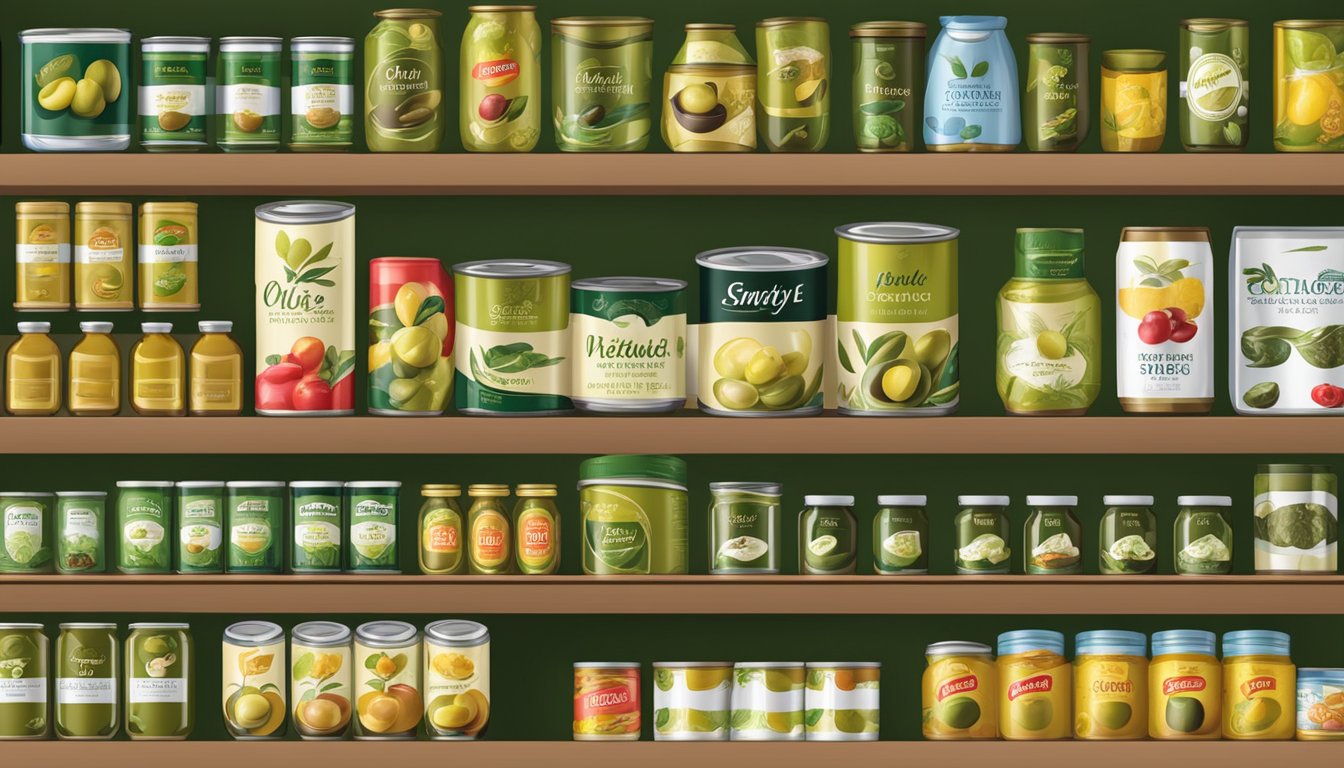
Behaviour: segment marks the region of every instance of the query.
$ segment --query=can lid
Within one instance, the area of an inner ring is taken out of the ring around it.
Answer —
[[[1084,229],[1018,228],[1016,232],[1014,276],[1020,278],[1045,279],[1078,279],[1084,277],[1085,256],[1084,243]]]
[[[1078,633],[1075,638],[1075,655],[1089,654],[1106,654],[1147,656],[1147,635],[1138,632],[1119,630],[1096,630]]]
[[[1276,474],[1299,475],[1330,474],[1332,470],[1328,466],[1316,464],[1291,464],[1283,463],[1275,464],[1258,464],[1257,474]]]
[[[1190,495],[1188,496],[1180,496],[1176,499],[1179,506],[1199,506],[1232,507],[1232,499],[1228,496],[1212,496]]]
[[[1274,22],[1274,26],[1289,29],[1313,29],[1332,26],[1344,26],[1344,19],[1322,19],[1300,20],[1282,20]]]
[[[535,12],[536,5],[476,5],[467,7],[468,12],[473,14],[480,13],[510,13]]]
[[[733,662],[723,661],[661,661],[659,662],[654,662],[650,665],[656,669],[669,669],[688,668],[693,669],[716,668],[733,668]]]
[[[556,276],[568,274],[572,271],[571,265],[555,261],[532,259],[500,259],[496,260],[483,260],[461,263],[453,266],[453,273],[473,277],[508,279],[515,278],[536,278]]]
[[[190,202],[175,201],[173,202],[146,202],[141,204],[140,209],[142,217],[147,213],[151,212],[160,213],[174,213],[192,215],[197,215],[199,206],[196,202]]]
[[[1028,506],[1044,506],[1055,507],[1060,506],[1073,507],[1078,505],[1078,496],[1054,495],[1027,495],[1025,501]]]
[[[1062,633],[1050,630],[1032,630],[1017,630],[1001,633],[997,640],[997,655],[1001,656],[1030,651],[1048,651],[1063,655],[1065,639]]]
[[[266,621],[245,621],[232,624],[224,630],[223,637],[227,641],[242,645],[262,645],[282,640],[284,636],[284,630],[277,624]]]
[[[710,492],[721,491],[735,491],[777,496],[782,494],[782,484],[770,482],[710,482],[709,486]]]
[[[164,322],[144,322],[140,324],[142,332],[148,334],[170,334],[173,328],[173,324]]]
[[[68,622],[59,624],[59,628],[63,630],[70,629],[116,629],[117,624],[110,622]]]
[[[557,486],[554,484],[518,484],[516,487],[516,495],[521,498],[529,498],[552,497],[557,496]]]
[[[1216,635],[1212,632],[1201,630],[1170,630],[1153,633],[1151,643],[1153,656],[1174,653],[1193,653],[1214,656],[1216,649]]]
[[[807,506],[838,506],[849,507],[853,506],[856,498],[852,495],[804,495],[804,504]]]
[[[349,203],[315,200],[296,200],[269,203],[257,206],[254,211],[256,218],[274,224],[297,225],[336,222],[355,215],[355,206]],[[435,16],[440,15],[434,11]]]
[[[1159,70],[1165,66],[1166,56],[1166,51],[1150,49],[1113,49],[1102,52],[1102,66],[1107,69],[1120,72],[1138,72]]]
[[[551,19],[552,32],[561,32],[573,29],[582,30],[601,30],[591,33],[600,40],[605,32],[610,32],[614,39],[627,39],[632,34],[642,34],[651,32],[655,20],[645,17],[623,16],[576,16]]]
[[[225,487],[224,481],[180,481],[175,484],[180,489],[221,489]]]
[[[510,486],[506,484],[472,484],[468,486],[468,495],[475,497],[504,497],[510,495]]]
[[[745,662],[736,662],[734,665],[735,669],[780,669],[803,668],[807,665],[801,661],[747,661]]]
[[[769,272],[824,268],[830,259],[826,255],[816,251],[794,248],[760,246],[724,248],[703,252],[696,256],[696,263],[702,267],[730,271],[755,272]]]
[[[416,627],[406,622],[393,620],[381,620],[360,624],[355,631],[356,638],[363,643],[374,646],[390,646],[403,645],[410,642],[418,637],[419,633]]]
[[[608,277],[587,278],[571,282],[571,290],[604,290],[630,292],[661,292],[683,290],[688,286],[686,281],[676,279],[632,276],[614,276]]]
[[[1249,27],[1248,21],[1242,19],[1209,17],[1211,18],[1195,18],[1185,19],[1180,22],[1180,26],[1195,32],[1218,32],[1234,27]]]
[[[1266,630],[1241,630],[1224,633],[1222,640],[1223,657],[1254,655],[1288,656],[1290,651],[1291,636],[1282,632]]]
[[[808,669],[880,669],[882,665],[881,662],[869,661],[809,661],[806,665]]]
[[[881,506],[923,506],[927,504],[927,495],[879,495],[876,502]]]
[[[22,334],[27,334],[34,333],[45,334],[50,332],[51,323],[44,321],[27,321],[17,323],[17,329]]]
[[[142,46],[205,46],[207,51],[211,41],[210,37],[188,36],[152,36],[140,39]]]
[[[353,635],[348,626],[336,622],[326,621],[311,621],[296,625],[291,631],[291,640],[306,644],[322,646],[348,643]]]
[[[344,488],[357,489],[378,489],[382,488],[393,489],[399,489],[403,484],[399,481],[349,481],[344,483]]]
[[[59,498],[63,497],[70,498],[105,498],[108,494],[104,491],[58,491],[54,495]]]
[[[426,484],[421,486],[421,492],[422,496],[434,498],[443,497],[456,497],[461,495],[462,492],[460,484]]]
[[[804,16],[795,16],[793,17],[774,17],[761,20],[757,23],[756,27],[765,27],[782,26],[799,23],[819,23],[826,24],[826,20],[820,17]]]
[[[582,661],[573,663],[574,669],[585,668],[631,668],[638,669],[642,666],[639,662],[623,661]]]
[[[995,506],[1006,507],[1010,505],[1010,497],[999,495],[961,495],[957,497],[958,505],[964,507]]]
[[[677,457],[661,455],[608,455],[587,459],[580,464],[579,473],[579,481],[599,480],[612,481],[625,478],[662,480],[684,485],[687,481],[687,466],[685,461]]]
[[[987,656],[992,655],[993,649],[987,644],[965,641],[941,641],[927,645],[925,652],[926,656],[976,655],[982,655]]]
[[[41,201],[39,202],[19,202],[15,204],[15,211],[19,214],[48,215],[69,215],[70,207],[67,202]]]
[[[835,234],[841,238],[852,241],[877,244],[916,244],[942,242],[958,239],[960,233],[958,229],[941,225],[911,222],[858,222],[839,226],[834,229]]]
[[[474,621],[450,619],[433,622],[425,627],[425,636],[440,644],[460,647],[481,645],[489,639],[489,632],[486,626]]]
[[[849,34],[851,38],[917,38],[924,39],[927,35],[927,25],[921,22],[901,21],[873,21],[857,23],[851,26]]]
[[[128,629],[132,630],[149,629],[165,629],[190,630],[190,624],[183,622],[138,622],[128,624]]]
[[[954,16],[940,16],[940,23],[945,29],[971,31],[989,31],[1006,29],[1007,19],[1001,16],[956,15]]]
[[[0,497],[42,498],[49,497],[54,497],[55,493],[40,491],[5,491],[0,493]]]
[[[1042,44],[1083,44],[1090,43],[1091,37],[1085,34],[1073,33],[1063,33],[1048,32],[1044,33],[1031,33],[1026,36],[1027,43]]]
[[[78,202],[75,207],[75,216],[120,216],[130,218],[132,211],[131,203],[109,202]]]
[[[353,52],[355,44],[354,38],[338,36],[302,36],[290,39],[291,50],[298,52],[322,51],[339,52]]]
[[[197,330],[201,333],[228,333],[232,331],[233,324],[232,321],[199,321]]]
[[[132,35],[129,30],[114,28],[35,28],[21,31],[19,35],[22,43],[129,43]]]
[[[112,332],[114,323],[102,321],[87,321],[78,323],[80,330],[85,333],[99,333],[104,334]]]
[[[44,625],[40,623],[1,622],[0,622],[0,629],[5,629],[40,630],[44,630]]]
[[[233,489],[262,488],[284,488],[287,483],[280,481],[230,481],[226,483],[226,487]]]
[[[1196,226],[1128,226],[1121,229],[1121,242],[1201,242],[1206,244],[1210,242],[1210,231],[1208,227]]]
[[[115,485],[119,488],[172,488],[176,484],[172,481],[117,481]]]
[[[1154,497],[1150,495],[1105,495],[1103,498],[1103,504],[1114,506],[1138,506],[1145,507],[1153,505],[1154,501]]]
[[[290,481],[288,484],[291,489],[331,489],[340,490],[345,484],[341,481],[306,480],[304,481]]]
[[[398,20],[398,19],[430,18],[436,18],[442,16],[441,12],[437,10],[418,8],[395,8],[393,9],[386,9],[377,11],[372,14],[377,18]]]

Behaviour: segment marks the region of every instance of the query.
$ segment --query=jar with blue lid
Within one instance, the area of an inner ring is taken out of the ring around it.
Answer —
[[[1216,656],[1216,634],[1201,630],[1171,630],[1152,634],[1152,659],[1149,666],[1149,737],[1161,740],[1218,740],[1222,734],[1222,705],[1223,669]]]
[[[1100,630],[1079,633],[1075,639],[1074,680],[1074,738],[1086,740],[1124,740],[1145,739],[1148,734],[1148,674],[1147,637],[1142,633],[1119,630]]]
[[[1237,740],[1291,740],[1295,734],[1296,669],[1290,658],[1290,635],[1281,632],[1262,630],[1245,630],[1225,633],[1223,637],[1223,661],[1224,669],[1223,734],[1225,738]]]
[[[1045,630],[1019,630],[999,634],[997,666],[1000,689],[999,701],[1000,735],[1006,740],[1044,740],[1069,738],[1071,734],[1072,669],[1064,656],[1064,637],[1062,633]]]
[[[1301,740],[1331,740],[1344,741],[1344,668],[1302,668],[1297,671],[1296,739]]]

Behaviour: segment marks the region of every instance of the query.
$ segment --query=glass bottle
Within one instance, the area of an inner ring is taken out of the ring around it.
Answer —
[[[172,323],[141,323],[143,337],[132,347],[131,382],[131,404],[138,414],[151,416],[180,416],[186,413],[185,397],[186,357],[179,343],[171,335]]]
[[[202,335],[192,346],[190,354],[190,413],[194,416],[222,416],[239,415],[242,411],[242,385],[243,353],[241,348],[230,335],[233,323],[229,321],[200,321],[197,326]]]
[[[421,571],[426,574],[443,575],[455,575],[466,572],[467,559],[464,555],[464,531],[463,516],[457,499],[462,493],[458,484],[428,484],[421,487],[421,494],[424,500],[419,512],[418,531],[418,554]]]
[[[516,490],[518,500],[514,508],[512,521],[516,537],[515,556],[518,572],[529,575],[543,575],[555,573],[559,569],[560,557],[560,520],[555,501],[558,489],[552,484],[519,484]]]
[[[51,324],[47,322],[21,322],[16,325],[21,337],[9,347],[6,357],[7,385],[6,409],[12,416],[48,416],[57,413],[61,405],[61,352],[49,336]]]
[[[85,334],[70,353],[68,377],[68,410],[74,416],[102,416],[117,415],[121,406],[121,360],[119,348],[111,335],[113,324],[109,322],[81,322],[79,328]]]
[[[1178,500],[1180,511],[1175,521],[1173,542],[1175,557],[1175,570],[1176,574],[1217,575],[1230,574],[1232,567],[1233,531],[1226,514],[1233,502],[1228,496],[1180,496]]]
[[[513,564],[512,543],[510,517],[503,501],[509,494],[509,486],[504,484],[474,484],[468,487],[468,495],[474,500],[468,512],[468,551],[469,573],[474,574],[498,575],[511,573]]]
[[[805,575],[825,574],[830,575],[855,573],[857,550],[857,521],[853,512],[854,497],[847,495],[809,495],[804,498],[805,508],[799,515],[799,572]]]

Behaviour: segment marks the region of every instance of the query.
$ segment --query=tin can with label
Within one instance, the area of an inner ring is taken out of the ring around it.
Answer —
[[[172,571],[173,549],[172,534],[175,517],[173,513],[173,481],[118,481],[116,520],[118,535],[118,572],[130,574],[166,574]]]
[[[66,311],[71,306],[71,228],[69,204],[64,202],[20,202],[15,204],[16,220],[16,288],[14,308],[19,311]]]
[[[22,142],[31,151],[85,151],[102,152],[124,150],[130,145],[130,31],[121,29],[97,28],[70,29],[46,28],[25,30],[19,34],[22,51],[21,74],[17,79],[22,82]]]
[[[1058,33],[1028,34],[1028,69],[1026,91],[1023,106],[1025,144],[1030,151],[1057,152],[1076,151],[1087,138],[1090,127],[1089,51],[1091,38],[1085,35]]]
[[[688,572],[687,473],[686,463],[677,457],[649,455],[611,455],[585,460],[580,466],[578,487],[582,529],[583,572],[590,575],[624,575],[683,574]]]
[[[139,292],[141,309],[148,311],[194,311],[200,309],[198,290],[198,254],[199,232],[198,205],[193,202],[146,202],[140,207],[139,274]]]
[[[207,125],[211,111],[207,95],[207,77],[210,42],[209,37],[178,37],[158,36],[141,40],[142,78],[139,87],[139,138],[141,146],[148,151],[197,151],[207,146]]]
[[[54,724],[57,737],[63,740],[111,740],[117,733],[121,723],[118,692],[120,662],[116,623],[62,623],[56,644]]]
[[[75,235],[74,264],[75,309],[87,311],[128,311],[133,309],[134,247],[131,204],[111,202],[105,203],[81,202],[75,206]]]
[[[351,572],[400,573],[398,546],[399,494],[401,483],[397,481],[356,481],[345,483],[345,505],[348,510],[348,541],[346,570]]]
[[[731,741],[804,741],[805,689],[806,671],[804,662],[739,662],[734,665],[733,686],[731,696]]]
[[[0,496],[0,539],[4,539],[0,552],[0,573],[42,574],[52,572],[55,548],[55,496],[45,492],[2,492]]]
[[[177,572],[182,573],[220,573],[224,572],[223,540],[225,501],[225,483],[218,481],[183,481],[177,483],[178,537]]]
[[[805,712],[806,740],[811,741],[877,741],[879,734],[880,662],[808,662],[807,667],[807,679],[805,691]]]
[[[830,59],[829,26],[824,19],[812,17],[780,17],[766,19],[757,23],[756,35],[758,58],[757,92],[762,113],[758,123],[761,138],[771,152],[817,152],[824,148],[829,135],[830,79]]]
[[[422,658],[423,651],[420,631],[407,622],[383,620],[366,623],[356,627],[353,664],[355,675],[356,714],[353,731],[355,740],[413,740],[425,711],[422,686],[424,668]]]
[[[1254,480],[1254,541],[1256,573],[1317,574],[1335,574],[1338,569],[1338,542],[1335,533],[1338,529],[1338,477],[1327,466],[1304,464],[1263,464],[1258,467]]]
[[[58,573],[105,573],[107,568],[106,492],[98,491],[66,491],[56,493],[57,525],[57,547],[56,568]]]
[[[574,662],[574,701],[573,740],[594,741],[636,741],[640,738],[641,722],[640,677],[641,664],[633,662]]]
[[[326,621],[310,621],[292,628],[290,644],[292,715],[295,728],[303,740],[338,740],[345,738],[353,712],[353,668],[352,631],[343,624]]]
[[[650,95],[652,75],[653,19],[638,17],[569,17],[552,20],[552,56],[555,140],[562,151],[589,152],[642,151],[647,147],[651,126]]]
[[[730,736],[731,702],[733,667],[732,662],[699,661],[695,662],[653,662],[655,686],[653,690],[654,741],[728,741]]]
[[[245,621],[230,625],[223,631],[222,650],[222,678],[223,718],[227,731],[237,740],[277,740],[284,737],[287,722],[286,687],[289,668],[286,662],[285,632],[279,625],[265,621]]]
[[[1116,49],[1103,51],[1101,59],[1101,118],[1100,135],[1103,152],[1147,153],[1160,151],[1166,136],[1168,76],[1165,51],[1149,49]]]
[[[268,152],[277,150],[280,142],[281,116],[281,75],[280,66],[282,39],[277,37],[225,37],[220,39],[217,67],[216,110],[218,117],[218,147],[227,152]]]
[[[346,151],[352,144],[354,117],[353,67],[355,40],[345,37],[298,37],[290,41],[292,74],[291,81],[291,102],[288,147],[294,151]]]
[[[461,620],[443,620],[434,622],[425,627],[424,649],[426,664],[424,681],[425,719],[427,735],[434,740],[466,740],[483,738],[490,716],[490,641],[488,628],[476,622]]]
[[[693,23],[685,25],[686,39],[664,75],[661,130],[664,142],[673,152],[750,152],[756,148],[756,65],[737,37],[734,24]]]
[[[289,483],[293,536],[289,568],[296,573],[339,573],[343,565],[343,483],[339,481],[295,481]]]
[[[126,641],[124,670],[125,686],[124,730],[132,740],[186,740],[194,729],[195,699],[195,650],[190,625],[185,623],[133,623],[128,626],[131,631]]]
[[[0,623],[0,697],[0,741],[47,739],[51,734],[48,693],[51,670],[49,642],[40,623]]]
[[[687,335],[685,281],[642,277],[602,277],[574,281],[571,291],[574,381],[572,387],[573,402],[577,410],[602,413],[660,413],[678,410],[685,406],[685,359]]]
[[[231,481],[227,483],[226,525],[229,535],[229,545],[226,568],[229,573],[280,573],[283,569],[283,554],[285,547],[285,533],[283,528],[285,483],[270,481]]]
[[[454,380],[453,350],[454,344],[454,294],[452,281],[437,258],[382,257],[370,261],[369,338],[369,413],[380,415],[442,415],[451,397]]]
[[[1250,32],[1248,22],[1240,19],[1197,18],[1182,20],[1180,30],[1180,95],[1183,105],[1179,119],[1182,142],[1186,151],[1237,151],[1244,149],[1249,139],[1249,114]]]
[[[710,574],[774,574],[779,572],[779,540],[782,488],[779,483],[739,482],[710,482]]]
[[[924,64],[927,29],[925,23],[901,21],[877,21],[855,24],[850,30],[854,64],[853,87],[854,135],[857,148],[863,152],[911,152],[916,144],[918,122],[923,111]]]

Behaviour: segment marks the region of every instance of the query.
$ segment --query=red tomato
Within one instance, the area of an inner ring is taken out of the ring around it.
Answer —
[[[326,348],[322,341],[314,337],[300,337],[294,344],[288,356],[288,361],[300,365],[304,374],[317,371],[322,362]]]
[[[290,381],[296,381],[303,376],[303,369],[297,364],[289,362],[282,362],[266,367],[257,377],[258,382],[280,383]]]
[[[1328,408],[1337,408],[1344,407],[1344,388],[1329,384],[1322,384],[1313,388],[1311,392],[1312,400],[1323,407]]]
[[[255,392],[255,406],[258,410],[269,411],[294,411],[294,393],[299,381],[297,374],[291,378],[268,378],[274,369],[280,366],[288,368],[297,368],[297,366],[283,363],[267,369],[257,376]]]
[[[332,410],[332,388],[323,380],[315,375],[307,375],[297,383],[293,395],[294,409],[302,411]]]

